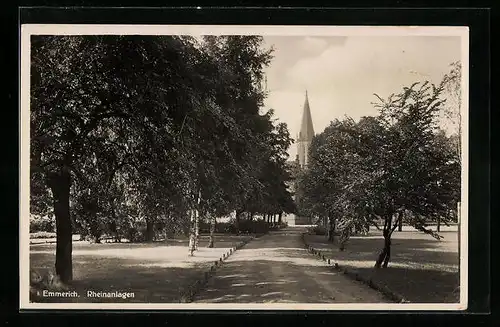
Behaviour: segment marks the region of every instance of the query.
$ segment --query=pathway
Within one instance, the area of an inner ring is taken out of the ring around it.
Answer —
[[[206,288],[195,297],[194,302],[205,303],[268,303],[272,302],[287,303],[377,303],[388,302],[381,294],[361,283],[350,279],[332,268],[311,254],[305,249],[300,236],[306,229],[302,227],[289,227],[282,230],[273,232],[254,240],[228,258],[223,265],[209,281]]]

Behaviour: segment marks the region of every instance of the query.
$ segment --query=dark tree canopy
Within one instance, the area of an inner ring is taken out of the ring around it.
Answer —
[[[356,225],[372,224],[377,225],[381,222],[386,243],[377,264],[387,266],[390,256],[390,237],[401,220],[418,229],[439,238],[437,234],[425,227],[437,221],[450,222],[457,218],[453,213],[460,198],[460,164],[453,138],[447,136],[437,127],[437,118],[444,102],[441,96],[443,86],[416,83],[404,89],[400,94],[391,96],[386,100],[379,97],[380,102],[376,104],[380,115],[373,117],[363,117],[357,122],[350,118],[335,121],[313,140],[310,152],[310,167],[302,176],[301,189],[302,197],[300,205],[302,210],[312,215],[338,218],[340,229],[349,229]]]
[[[263,71],[272,59],[271,50],[263,49],[261,36],[227,36],[199,38],[170,36],[33,36],[31,55],[31,148],[32,214],[54,213],[57,227],[56,271],[63,281],[71,281],[71,233],[76,230],[91,235],[97,240],[105,233],[126,236],[138,221],[145,227],[147,240],[153,239],[155,226],[173,229],[184,229],[189,220],[189,211],[196,210],[206,215],[225,215],[233,211],[278,212],[293,210],[291,195],[287,192],[286,151],[291,142],[286,125],[274,122],[272,109],[262,115],[261,110],[266,94],[262,87]]]

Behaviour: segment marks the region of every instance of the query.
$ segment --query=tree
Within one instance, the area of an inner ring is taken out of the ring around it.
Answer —
[[[151,36],[36,36],[32,41],[31,155],[33,212],[50,212],[52,205],[57,224],[56,272],[64,283],[72,280],[72,232],[75,227],[99,240],[103,234],[114,234],[117,241],[125,234],[130,240],[137,239],[137,225],[145,224],[145,240],[153,241],[158,228],[175,229],[190,227],[190,254],[197,249],[200,220],[211,220],[215,226],[215,217],[236,210],[238,214],[249,209],[253,194],[262,194],[260,204],[269,206],[266,210],[292,210],[284,184],[288,178],[284,169],[285,153],[290,141],[286,125],[273,125],[271,113],[259,114],[266,93],[261,87],[264,67],[271,61],[271,51],[262,49],[262,38],[257,36],[209,37],[203,43],[189,37]],[[279,177],[276,181],[265,183],[265,173],[272,173]],[[211,246],[215,242],[212,231]],[[48,202],[51,189],[52,203]]]
[[[384,145],[376,160],[379,166],[380,178],[374,180],[385,188],[377,190],[377,205],[374,210],[384,221],[383,233],[384,237],[384,246],[376,262],[375,267],[387,267],[390,258],[391,244],[391,236],[406,210],[412,213],[408,223],[418,229],[439,238],[437,234],[426,228],[426,223],[439,219],[450,220],[449,210],[456,202],[456,191],[460,186],[459,165],[457,159],[443,141],[442,137],[437,132],[436,120],[443,103],[439,98],[442,91],[442,86],[415,83],[398,95],[380,103],[380,121],[385,130],[384,137]]]
[[[186,109],[177,104],[169,107],[166,103],[176,104],[178,98],[189,99],[189,88],[184,87],[190,75],[190,42],[181,38],[171,37],[103,36],[38,36],[33,38],[32,46],[31,107],[31,160],[32,178],[41,175],[52,192],[57,237],[56,256],[56,272],[64,283],[72,280],[72,221],[70,211],[70,190],[75,181],[82,184],[91,165],[82,165],[95,150],[106,147],[108,143],[120,144],[132,157],[130,163],[142,178],[161,178],[163,172],[158,168],[170,166],[172,156],[164,149],[178,150],[171,147],[175,135],[173,126],[181,126],[178,113]],[[154,165],[151,160],[144,160],[144,155],[159,154],[160,167]],[[180,86],[169,90],[164,89],[165,82]],[[184,167],[183,156],[176,156],[177,165]],[[122,138],[114,137],[126,131]]]
[[[451,220],[450,209],[454,207],[457,200],[460,183],[460,172],[458,159],[449,139],[436,126],[437,117],[444,103],[439,99],[443,87],[416,83],[396,95],[391,95],[387,101],[379,97],[380,103],[376,104],[380,114],[375,117],[364,117],[357,123],[349,118],[334,122],[313,140],[310,155],[310,167],[303,177],[302,190],[304,207],[313,214],[329,217],[331,231],[333,223],[340,232],[340,245],[341,251],[353,228],[358,230],[374,224],[379,229],[378,220],[383,222],[382,230],[384,238],[384,245],[374,267],[387,267],[391,257],[391,236],[403,218],[410,225],[437,238],[440,236],[427,228],[427,224],[441,219],[445,222]]]
[[[354,170],[358,168],[353,162],[353,156],[348,146],[351,138],[350,134],[344,131],[349,130],[355,125],[353,119],[346,119],[343,121],[335,120],[326,128],[324,132],[316,136],[312,142],[310,152],[310,162],[309,167],[299,183],[302,195],[301,206],[302,212],[314,216],[327,217],[329,224],[328,238],[332,243],[337,229],[341,231],[345,229],[350,228],[350,224],[343,224],[341,220],[347,215],[346,211],[349,201],[345,188],[348,184],[352,186],[351,178],[357,175]],[[350,192],[348,196],[354,196]]]
[[[198,83],[201,100],[199,106],[204,110],[199,110],[195,119],[186,122],[186,131],[191,130],[191,135],[196,135],[196,141],[191,144],[191,151],[196,155],[192,158],[199,162],[192,178],[199,189],[198,211],[203,215],[195,214],[191,231],[192,246],[190,252],[194,251],[198,232],[199,220],[208,217],[212,224],[211,231],[215,229],[215,216],[235,210],[239,211],[252,183],[256,182],[253,177],[255,160],[252,159],[252,151],[259,141],[253,127],[262,118],[258,113],[264,97],[259,85],[263,75],[263,69],[270,61],[270,51],[262,51],[261,46],[262,38],[254,36],[206,37],[200,47],[204,52],[204,65],[199,67],[202,77]],[[209,246],[213,246],[213,232]]]
[[[461,140],[462,132],[461,128],[462,120],[461,110],[462,100],[462,76],[461,63],[458,61],[450,64],[451,70],[443,78],[441,83],[444,90],[443,95],[446,101],[442,111],[443,117],[454,126],[457,135],[456,140],[457,144],[456,144],[459,157],[461,157]]]
[[[72,227],[69,202],[73,168],[83,151],[83,142],[101,121],[120,114],[112,108],[106,108],[99,98],[99,92],[95,87],[101,82],[99,73],[93,81],[88,73],[101,58],[97,52],[88,49],[96,48],[96,39],[67,37],[40,37],[32,37],[31,88],[31,159],[32,179],[36,179],[37,173],[43,176],[52,193],[57,235],[56,258],[56,272],[64,283],[72,279],[71,259],[72,243]]]

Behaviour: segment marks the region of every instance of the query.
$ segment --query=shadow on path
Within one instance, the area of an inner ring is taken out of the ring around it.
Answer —
[[[217,303],[270,303],[274,302],[287,303],[377,303],[388,302],[381,294],[358,282],[354,281],[335,271],[323,262],[306,251],[300,238],[305,229],[298,227],[294,227],[271,233],[251,242],[231,256],[209,281],[206,288],[195,297],[194,302]]]

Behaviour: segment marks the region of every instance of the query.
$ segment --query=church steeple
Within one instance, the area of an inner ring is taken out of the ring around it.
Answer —
[[[306,166],[308,162],[308,153],[310,145],[314,136],[314,131],[308,96],[307,89],[305,95],[305,100],[304,104],[300,130],[297,140],[298,153],[298,157],[299,165],[301,168]]]
[[[309,103],[307,90],[306,89],[305,96],[305,102],[304,102],[302,118],[298,141],[308,141],[310,142],[314,136],[314,131]]]

